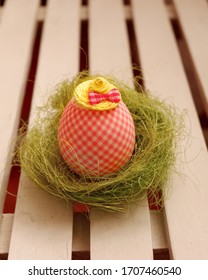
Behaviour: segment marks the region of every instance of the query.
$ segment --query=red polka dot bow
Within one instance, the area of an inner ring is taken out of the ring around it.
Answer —
[[[109,91],[109,92],[104,94],[102,93],[98,93],[93,91],[88,93],[89,101],[91,105],[94,105],[100,103],[102,101],[107,100],[111,102],[117,103],[121,102],[119,101],[121,100],[119,91],[116,88]]]

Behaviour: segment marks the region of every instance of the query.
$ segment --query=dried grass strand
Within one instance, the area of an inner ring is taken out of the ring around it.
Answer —
[[[20,144],[17,149],[19,163],[26,174],[35,184],[52,194],[67,201],[74,201],[86,204],[86,205],[109,211],[127,211],[131,203],[139,203],[149,193],[150,201],[154,201],[155,205],[163,205],[164,201],[164,190],[167,186],[167,181],[175,166],[177,150],[177,146],[181,133],[183,125],[181,114],[178,114],[174,106],[166,103],[153,96],[139,86],[141,92],[138,92],[120,81],[112,77],[106,76],[104,77],[118,88],[122,96],[123,101],[127,106],[133,118],[136,131],[136,142],[134,154],[128,164],[120,171],[115,174],[98,178],[93,178],[86,176],[79,176],[70,170],[62,158],[58,146],[57,132],[59,121],[65,107],[71,98],[75,87],[82,82],[100,76],[96,75],[92,76],[81,73],[75,77],[71,82],[67,80],[62,82],[55,88],[46,105],[40,108],[33,124],[26,135],[21,135],[21,139]],[[158,194],[159,192],[163,193],[159,198]]]

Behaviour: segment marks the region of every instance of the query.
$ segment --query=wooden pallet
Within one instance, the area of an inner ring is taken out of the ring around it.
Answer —
[[[1,0],[0,13],[0,133],[1,137],[0,154],[0,258],[5,259],[158,259],[208,259],[208,171],[207,138],[208,124],[208,4],[206,0],[174,0],[170,1],[156,0],[90,0],[86,1],[76,0],[50,0],[46,1],[30,0]],[[21,118],[27,121],[28,115],[31,123],[37,106],[41,105],[47,98],[54,85],[66,78],[71,78],[79,71],[87,68],[95,72],[112,74],[130,84],[136,72],[132,70],[132,64],[140,66],[144,85],[156,95],[175,104],[181,110],[185,110],[188,135],[181,144],[181,153],[177,165],[179,172],[171,176],[172,187],[163,211],[158,213],[149,209],[147,197],[140,206],[133,206],[127,214],[113,214],[95,210],[91,210],[88,216],[75,211],[72,205],[68,205],[36,187],[18,170],[11,168],[15,139]],[[15,189],[19,184],[17,202],[14,198]],[[32,104],[29,111],[31,96]]]

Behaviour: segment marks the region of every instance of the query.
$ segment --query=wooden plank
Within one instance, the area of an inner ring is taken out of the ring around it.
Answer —
[[[0,5],[0,24],[1,22],[1,18],[3,13],[3,9]]]
[[[132,207],[127,214],[119,213],[106,213],[95,209],[90,211],[91,239],[91,259],[152,259],[152,249],[149,210],[147,204],[147,200],[145,199],[142,206]],[[112,1],[108,0],[102,0],[96,1],[91,0],[89,9],[90,21],[90,33],[89,40],[90,51],[89,55],[90,59],[90,70],[114,75],[128,83],[132,84],[132,74],[129,48],[126,28],[124,19],[122,1],[118,0],[114,1],[112,6]]]
[[[67,206],[64,201],[56,198],[35,186],[22,174],[18,195],[12,235],[9,255],[9,259],[71,259],[72,235],[72,212],[71,205]],[[31,122],[34,115],[36,106],[40,105],[48,96],[48,91],[61,79],[74,75],[78,72],[79,58],[79,15],[80,1],[72,0],[65,0],[61,1],[55,0],[50,0],[48,3],[39,59],[32,109]]]
[[[172,187],[165,205],[165,213],[170,250],[174,259],[207,259],[208,255],[208,241],[207,237],[208,233],[208,206],[207,202],[208,190],[208,175],[207,168],[208,164],[207,149],[204,140],[199,122],[182,65],[176,43],[166,12],[163,0],[132,0],[132,7],[137,39],[139,44],[140,56],[146,87],[159,96],[174,103],[180,110],[186,110],[187,114],[185,120],[185,124],[190,134],[180,143],[180,152],[178,156],[177,167],[179,173],[172,174]]]
[[[36,16],[39,0],[34,0],[30,1],[24,0],[17,1],[7,0],[4,8],[4,12],[1,19],[0,30],[0,60],[1,64],[0,71],[0,131],[1,138],[0,153],[0,215],[2,212],[3,204],[7,186],[12,156],[12,152],[15,142],[14,140],[16,136],[24,91],[30,60],[32,46],[36,24]]]
[[[87,20],[89,19],[88,12],[88,6],[83,5],[81,9],[81,20]],[[125,20],[127,20],[131,19],[131,6],[129,5],[125,5],[124,8],[124,12]]]
[[[133,259],[152,259],[152,249],[151,236],[150,221],[148,209],[148,205],[144,205],[139,207],[133,207],[126,213],[106,213],[102,211],[96,210],[91,211],[90,215],[91,227],[91,259],[100,259],[109,260],[111,259],[115,260],[124,259],[128,260]]]
[[[39,58],[38,70],[35,87],[35,94],[33,98],[32,111],[40,104],[42,104],[48,98],[54,86],[62,80],[70,78],[77,74],[79,70],[79,60],[80,18],[80,14],[81,0],[66,0],[62,1],[54,0],[49,0],[45,17],[46,19],[44,25],[42,46],[40,51]],[[40,97],[41,93],[43,96]]]
[[[11,235],[13,222],[13,214],[3,214],[2,217],[2,222],[0,226],[0,254],[3,254],[8,253],[9,249]]]
[[[164,221],[163,212],[151,211],[150,214],[151,221],[151,225],[152,239],[153,249],[161,249],[168,248],[168,244],[166,236],[165,227]]]
[[[99,73],[106,73],[114,75],[124,80],[125,82],[132,83],[132,71],[129,45],[127,35],[127,29],[125,25],[124,16],[124,12],[123,7],[120,0],[116,0],[114,4],[112,5],[111,1],[107,0],[108,1],[98,0],[100,1],[91,0],[89,8],[89,16],[90,40],[89,44],[90,50],[90,58],[89,65],[91,69]]]
[[[207,80],[208,72],[208,6],[206,0],[192,0],[186,1],[174,0],[174,2],[177,13],[186,41],[189,50],[195,67],[197,76],[200,84],[202,88],[202,96],[204,104],[205,109],[208,116],[208,78]]]
[[[65,203],[61,200],[53,197],[41,189],[31,183],[27,177],[23,176],[22,175],[20,183],[20,189],[18,193],[18,197],[10,245],[9,254],[9,259],[71,259],[72,221],[71,207],[66,207]]]

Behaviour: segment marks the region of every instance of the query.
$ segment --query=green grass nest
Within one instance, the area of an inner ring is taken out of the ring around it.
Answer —
[[[82,73],[75,77],[71,82],[67,80],[62,82],[55,88],[46,105],[38,109],[38,113],[28,132],[24,134],[18,147],[18,157],[19,163],[26,174],[33,182],[50,193],[65,200],[83,203],[89,206],[110,211],[127,211],[131,203],[138,203],[148,194],[150,201],[156,205],[163,205],[164,201],[164,190],[167,186],[167,181],[175,165],[177,144],[181,129],[181,117],[176,112],[174,106],[166,104],[140,87],[139,92],[120,81],[112,77],[105,76],[105,78],[115,85],[119,90],[122,96],[123,101],[127,106],[133,118],[136,131],[136,143],[134,153],[128,164],[120,171],[115,174],[98,178],[82,177],[72,172],[62,158],[58,146],[57,132],[59,121],[65,107],[71,98],[74,90],[77,85],[82,82],[101,75],[90,76]],[[163,194],[158,197],[158,193]]]

